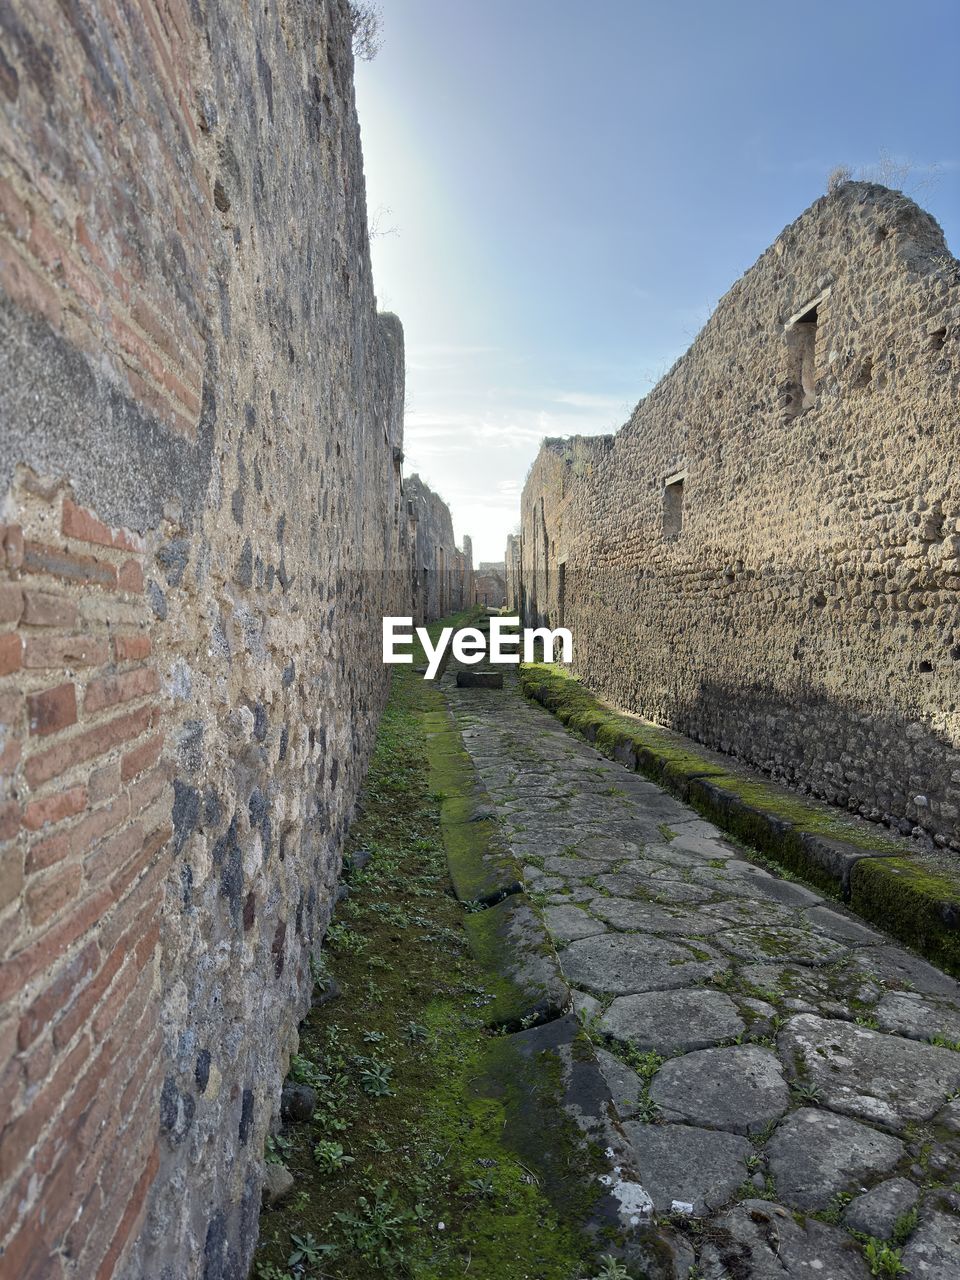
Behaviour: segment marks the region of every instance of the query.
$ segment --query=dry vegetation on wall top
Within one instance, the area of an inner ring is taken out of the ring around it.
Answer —
[[[846,181],[803,213],[727,294],[688,352],[643,400],[617,436],[545,442],[523,489],[522,564],[513,563],[508,598],[532,620],[572,627],[576,672],[611,701],[738,757],[801,789],[892,827],[960,850],[960,624],[960,503],[953,460],[960,449],[958,338],[960,331],[960,270],[934,220],[904,195],[876,185]]]

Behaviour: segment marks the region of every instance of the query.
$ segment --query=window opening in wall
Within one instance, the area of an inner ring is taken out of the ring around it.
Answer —
[[[682,531],[685,472],[681,472],[667,478],[664,483],[663,500],[663,535],[665,539],[676,539]]]
[[[558,609],[557,626],[561,627],[564,626],[565,605],[565,593],[566,561],[561,561],[558,566]]]
[[[817,402],[817,337],[820,307],[830,293],[829,287],[788,320],[785,328],[790,365],[791,399],[787,411],[793,416],[815,406]]]

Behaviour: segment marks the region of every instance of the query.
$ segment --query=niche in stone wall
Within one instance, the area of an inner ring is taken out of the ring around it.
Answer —
[[[664,483],[663,498],[662,521],[663,535],[666,540],[675,540],[682,530],[683,520],[684,485],[686,477],[686,472],[679,472],[666,478]]]
[[[785,325],[789,370],[790,400],[786,409],[791,417],[817,405],[817,340],[820,309],[831,291],[827,289],[790,318]]]

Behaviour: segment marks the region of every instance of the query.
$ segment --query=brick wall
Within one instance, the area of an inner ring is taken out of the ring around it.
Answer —
[[[610,700],[741,758],[790,784],[872,818],[960,851],[960,499],[954,462],[960,447],[960,270],[934,220],[899,192],[852,182],[806,210],[728,293],[690,349],[639,405],[617,436],[544,442],[524,490],[519,600],[528,618],[572,627],[576,670]]]
[[[398,320],[375,312],[347,16],[344,0],[240,6],[28,0],[0,8],[0,741],[0,1272],[14,1277],[244,1278],[255,1243],[265,1140],[312,986],[309,964],[329,917],[343,842],[387,690],[380,652],[380,616],[410,611],[411,545],[402,480],[403,335]]]

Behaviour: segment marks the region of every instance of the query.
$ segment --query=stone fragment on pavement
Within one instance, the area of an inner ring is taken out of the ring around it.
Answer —
[[[835,1111],[900,1130],[910,1121],[929,1120],[960,1085],[960,1053],[871,1030],[853,1023],[804,1013],[791,1018],[778,1036],[779,1049],[804,1082],[818,1090],[818,1100]]]
[[[892,1236],[898,1220],[912,1209],[919,1197],[919,1189],[902,1176],[886,1180],[852,1200],[844,1212],[843,1221],[850,1229],[880,1240],[886,1240]]]
[[[693,1205],[693,1214],[698,1217],[725,1204],[747,1176],[747,1159],[754,1151],[749,1140],[734,1134],[679,1124],[658,1125],[628,1121],[623,1126],[632,1147],[641,1180],[659,1213],[669,1213],[674,1201]]]
[[[826,1208],[836,1193],[859,1190],[864,1181],[869,1182],[892,1169],[902,1157],[904,1148],[900,1140],[847,1117],[816,1108],[801,1108],[784,1119],[766,1144],[766,1153],[780,1201],[797,1208],[810,1210]]]
[[[871,1274],[858,1244],[844,1231],[809,1217],[797,1221],[789,1210],[778,1204],[761,1200],[745,1200],[718,1219],[702,1252],[700,1266],[704,1280],[868,1280]]]
[[[921,1216],[920,1224],[908,1241],[902,1253],[902,1262],[911,1280],[956,1280],[960,1273],[960,1217],[937,1210]]]
[[[757,1045],[744,1045],[701,1050],[665,1062],[652,1081],[649,1095],[666,1119],[743,1134],[756,1132],[783,1115],[789,1106],[790,1096],[781,1065],[774,1053]]]
[[[642,1051],[654,1051],[664,1056],[709,1047],[727,1039],[735,1038],[744,1031],[745,1025],[730,997],[723,993],[705,989],[673,992],[654,992],[616,997],[600,1020],[599,1028],[603,1034]]]
[[[671,940],[634,934],[607,933],[569,944],[562,954],[561,965],[568,982],[596,993],[617,994],[683,987],[714,977],[726,968],[724,960],[700,946],[692,948]]]

